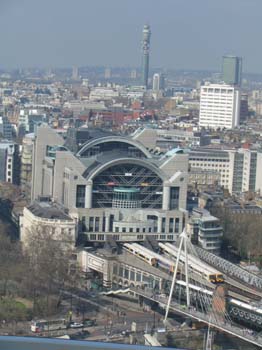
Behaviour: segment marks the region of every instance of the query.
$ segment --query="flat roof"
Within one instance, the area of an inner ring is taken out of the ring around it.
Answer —
[[[36,201],[27,207],[27,208],[31,213],[38,217],[46,219],[60,220],[73,221],[71,217],[65,213],[65,211],[55,203],[46,201]]]

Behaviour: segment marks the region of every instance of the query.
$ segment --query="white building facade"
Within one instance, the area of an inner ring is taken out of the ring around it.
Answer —
[[[240,115],[240,108],[241,92],[239,88],[240,87],[223,84],[211,84],[207,83],[201,87],[200,106],[199,126],[202,127],[214,129],[222,128],[231,129],[236,127],[239,125]]]
[[[217,171],[220,175],[219,184],[230,191],[230,193],[238,193],[250,191],[253,192],[258,191],[262,191],[261,167],[262,165],[262,154],[261,150],[246,149],[244,148],[227,150],[221,149],[199,148],[197,149],[192,149],[189,154],[189,163],[192,170],[200,169],[204,171]]]

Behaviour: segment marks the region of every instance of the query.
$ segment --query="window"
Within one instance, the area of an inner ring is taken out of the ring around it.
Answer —
[[[93,232],[94,228],[94,217],[90,217],[89,220],[89,232]]]
[[[104,241],[104,234],[98,234],[98,241]]]
[[[124,233],[126,232],[126,228],[124,226],[122,229],[123,234]]]
[[[161,232],[164,233],[165,233],[166,219],[167,218],[162,218],[162,223]]]
[[[76,194],[76,207],[79,208],[84,208],[85,206],[85,192],[86,186],[84,185],[77,185]]]
[[[115,232],[119,232],[119,227],[115,227]]]
[[[178,209],[179,205],[179,187],[171,187],[170,190],[170,210],[174,209]]]
[[[106,219],[104,215],[102,222],[102,232],[105,232],[105,227]]]
[[[143,228],[142,231],[144,234],[146,232],[146,228]]]
[[[135,272],[131,270],[130,273],[130,280],[133,281],[135,280]]]
[[[136,228],[136,232],[139,233],[140,231],[140,229],[138,228]]]
[[[137,240],[143,240],[144,238],[144,236],[142,235],[137,235]]]
[[[95,232],[98,232],[99,230],[99,217],[95,217]]]
[[[96,234],[90,234],[90,240],[96,240]]]
[[[174,229],[174,218],[170,218],[169,221],[169,233],[173,233]]]
[[[132,233],[133,232],[133,228],[129,228],[129,232]]]
[[[86,229],[86,218],[84,215],[81,220],[82,227],[82,231],[85,231]]]
[[[179,231],[179,218],[176,218],[175,221],[175,233],[178,233]]]
[[[141,282],[141,274],[142,273],[138,272],[136,274],[136,280],[137,282]]]

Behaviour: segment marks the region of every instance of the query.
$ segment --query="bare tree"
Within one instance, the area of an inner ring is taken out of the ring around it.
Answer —
[[[46,310],[42,310],[48,317],[52,304],[55,300],[57,306],[59,303],[61,290],[67,285],[71,284],[76,275],[77,268],[76,263],[73,259],[74,249],[70,235],[63,234],[63,236],[57,234],[55,228],[49,226],[39,227],[34,226],[31,230],[27,232],[27,238],[24,246],[24,250],[28,263],[28,270],[26,282],[28,292],[30,290],[34,300],[34,308],[35,308],[40,299],[42,302],[42,307]],[[47,302],[43,302],[44,298]]]
[[[14,291],[8,289],[8,284],[16,282],[18,283],[21,281],[23,260],[21,247],[18,241],[12,241],[8,235],[4,233],[4,226],[0,224],[0,277],[1,285],[0,292],[2,296],[6,296]]]

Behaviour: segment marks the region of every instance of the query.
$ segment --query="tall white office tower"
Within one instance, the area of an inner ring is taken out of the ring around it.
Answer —
[[[160,74],[156,73],[153,75],[153,90],[155,91],[159,91],[160,89]]]
[[[201,87],[200,106],[199,126],[214,129],[222,128],[231,129],[239,125],[240,115],[240,107],[241,95],[240,88],[237,86],[222,84],[213,84],[207,83]]]
[[[152,88],[154,91],[158,91],[164,89],[165,82],[164,75],[160,73],[155,73],[153,76],[153,81]]]

